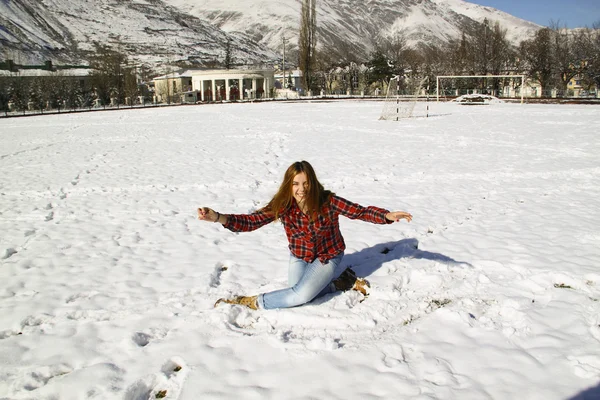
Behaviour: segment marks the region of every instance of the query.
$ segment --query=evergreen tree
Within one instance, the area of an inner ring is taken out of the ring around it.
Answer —
[[[90,62],[90,66],[94,69],[90,76],[92,85],[96,93],[97,98],[101,100],[104,105],[110,103],[111,97],[117,97],[120,103],[124,101],[124,71],[127,63],[127,59],[125,55],[103,44],[95,43],[95,55]]]
[[[10,90],[9,79],[3,78],[5,79],[0,79],[0,111],[7,111],[8,109],[8,104],[10,100]]]
[[[387,83],[395,74],[393,65],[386,55],[380,50],[376,50],[373,54],[368,64],[369,69],[369,78],[368,83],[371,84],[375,82],[379,83],[381,87],[384,87]]]
[[[15,76],[11,78],[9,85],[9,96],[11,101],[13,101],[17,110],[25,110],[28,108],[28,104],[30,100],[30,80],[27,79],[21,76]]]

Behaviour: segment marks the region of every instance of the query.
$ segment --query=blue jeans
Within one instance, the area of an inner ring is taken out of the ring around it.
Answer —
[[[343,252],[323,265],[318,259],[310,263],[296,257],[290,254],[288,277],[289,288],[278,290],[271,292],[262,294],[258,296],[258,302],[259,308],[266,309],[287,308],[305,304],[316,298],[332,292],[336,291],[335,287],[332,282],[337,267],[340,263],[344,254]]]

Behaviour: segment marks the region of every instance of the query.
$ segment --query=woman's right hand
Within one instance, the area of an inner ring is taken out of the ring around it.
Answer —
[[[199,208],[198,209],[198,219],[201,220],[211,222],[216,222],[219,214],[210,208],[206,207],[201,207]]]

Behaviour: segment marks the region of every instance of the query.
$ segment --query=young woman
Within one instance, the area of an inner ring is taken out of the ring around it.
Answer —
[[[294,162],[287,170],[277,193],[265,207],[251,214],[222,214],[207,207],[198,208],[198,219],[222,224],[226,228],[234,232],[245,232],[255,230],[276,220],[280,220],[284,227],[289,243],[290,257],[288,275],[289,288],[253,296],[236,296],[232,298],[218,300],[215,306],[222,302],[243,305],[253,309],[272,309],[298,306],[323,295],[338,290],[357,290],[367,296],[368,281],[357,277],[349,267],[334,281],[334,273],[344,254],[345,244],[339,228],[338,215],[343,215],[351,219],[358,219],[376,224],[388,224],[405,219],[410,222],[413,216],[407,212],[397,211],[392,212],[374,206],[364,207],[344,199],[327,190],[320,184],[312,167],[307,161]]]

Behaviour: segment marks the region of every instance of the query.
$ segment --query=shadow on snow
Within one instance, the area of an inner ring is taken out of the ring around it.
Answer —
[[[362,250],[358,252],[345,255],[340,265],[340,270],[335,272],[338,276],[346,267],[350,267],[356,272],[358,276],[366,277],[372,274],[381,267],[384,263],[405,258],[416,259],[424,259],[452,265],[472,267],[472,265],[466,262],[458,261],[452,258],[442,254],[418,249],[419,241],[415,238],[408,238],[395,242],[391,242],[379,244]]]
[[[597,384],[599,385],[587,389],[579,393],[574,396],[569,398],[568,400],[599,400],[600,398],[600,384]]]

